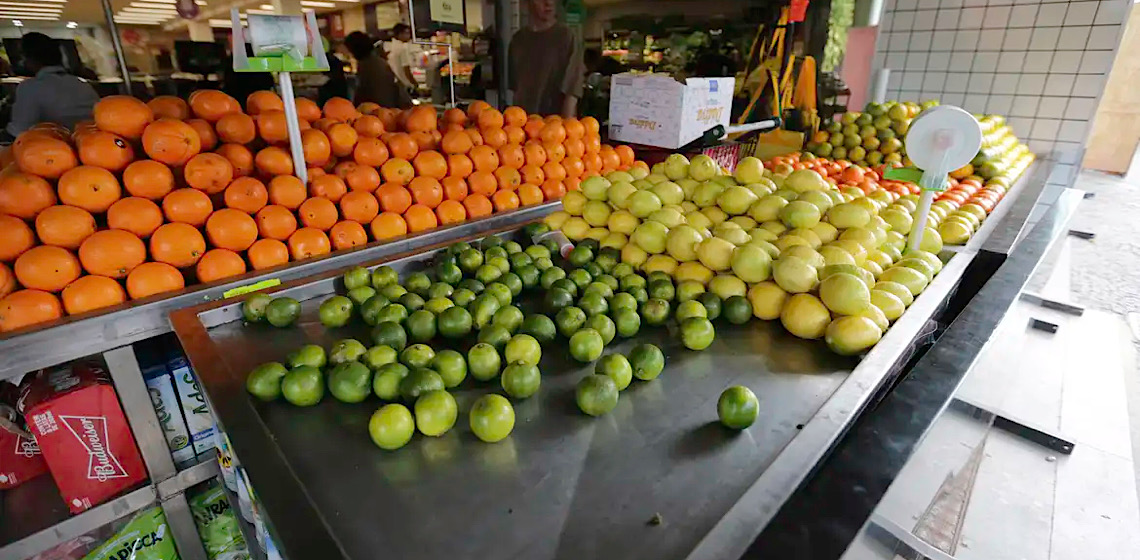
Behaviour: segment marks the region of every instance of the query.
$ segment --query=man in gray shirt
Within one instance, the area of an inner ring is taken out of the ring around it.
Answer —
[[[577,113],[577,103],[582,94],[585,72],[582,46],[576,35],[566,26],[559,23],[554,0],[528,0],[530,25],[519,30],[510,41],[508,57],[508,76],[514,96],[513,103],[532,113],[543,115],[559,114],[565,117],[574,117]]]
[[[15,92],[15,100],[6,132],[14,137],[38,123],[51,122],[71,128],[77,122],[91,118],[94,105],[100,97],[89,84],[70,74],[63,68],[62,54],[55,40],[41,33],[32,32],[21,37],[21,47],[27,68],[34,73],[34,77],[21,82]]]

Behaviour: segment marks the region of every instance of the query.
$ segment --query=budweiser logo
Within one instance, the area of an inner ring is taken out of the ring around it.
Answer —
[[[15,449],[14,451],[16,455],[27,457],[29,458],[40,454],[40,450],[35,439],[26,439],[22,437],[17,437],[15,443]]]
[[[107,418],[99,416],[92,417],[84,416],[59,416],[70,432],[79,440],[87,452],[89,459],[87,478],[103,482],[115,478],[123,478],[129,475],[112,453],[108,445]]]

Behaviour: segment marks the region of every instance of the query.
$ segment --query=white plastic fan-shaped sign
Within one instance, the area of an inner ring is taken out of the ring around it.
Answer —
[[[920,246],[934,192],[942,190],[948,173],[969,163],[977,154],[982,144],[982,131],[979,122],[968,112],[958,107],[942,105],[928,109],[919,114],[911,123],[904,142],[907,155],[915,166],[923,170],[921,184],[923,194],[920,200],[917,219],[911,231],[908,247],[914,251]]]

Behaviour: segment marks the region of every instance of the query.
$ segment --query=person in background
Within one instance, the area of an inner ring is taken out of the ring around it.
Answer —
[[[94,105],[99,100],[98,93],[88,84],[64,70],[61,52],[55,40],[41,33],[33,32],[21,36],[21,46],[26,66],[35,76],[20,83],[15,92],[15,102],[12,109],[12,117],[4,131],[14,138],[37,123],[52,122],[71,128],[76,122],[91,118]]]
[[[412,42],[411,28],[407,24],[399,23],[392,28],[393,39],[387,45],[387,60],[392,71],[403,86],[407,88],[416,89],[417,85],[411,69],[415,64],[416,47]]]
[[[358,105],[364,102],[374,102],[384,107],[397,108],[409,108],[412,104],[411,99],[406,89],[399,84],[391,69],[374,46],[374,41],[367,35],[358,31],[349,34],[345,39],[345,45],[357,63],[357,82],[353,102]]]
[[[318,89],[318,104],[323,106],[325,102],[334,97],[349,98],[349,87],[346,73],[347,61],[343,59],[339,49],[330,49],[326,48],[327,58],[329,65],[329,70],[324,73],[327,80]],[[347,45],[343,45],[346,50]]]
[[[511,89],[514,94],[513,104],[520,106],[528,112],[544,115],[559,114],[565,117],[576,116],[578,101],[582,94],[585,73],[582,45],[573,32],[566,26],[558,22],[555,0],[528,0],[530,26],[521,29],[514,35],[509,45],[508,62],[508,75]]]

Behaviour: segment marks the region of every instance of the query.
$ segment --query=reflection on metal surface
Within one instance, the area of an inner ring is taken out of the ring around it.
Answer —
[[[970,455],[965,465],[956,473],[949,473],[915,526],[914,535],[942,551],[952,555],[956,553],[971,494],[984,453],[986,438],[983,438]]]

